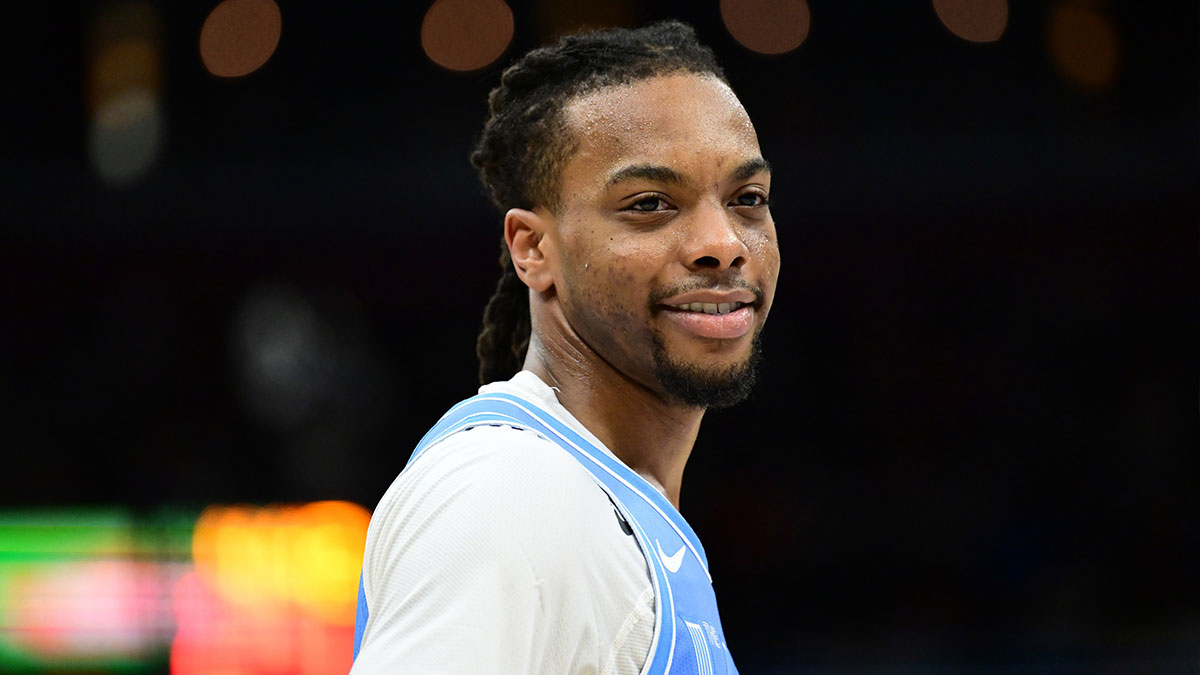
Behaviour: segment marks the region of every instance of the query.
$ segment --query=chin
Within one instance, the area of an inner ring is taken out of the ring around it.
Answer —
[[[741,359],[714,359],[710,356],[703,362],[691,362],[672,358],[662,340],[656,337],[653,347],[654,374],[664,394],[670,399],[682,405],[698,408],[726,408],[745,400],[752,390],[756,377],[760,354],[760,335],[756,332],[749,347],[749,353]]]

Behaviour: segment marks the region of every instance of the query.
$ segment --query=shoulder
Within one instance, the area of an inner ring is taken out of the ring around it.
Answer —
[[[521,516],[523,511],[550,503],[582,506],[604,496],[587,472],[558,446],[536,432],[504,425],[486,425],[460,431],[429,447],[398,476],[380,502],[376,513],[386,514],[396,510],[426,509],[435,505],[465,507],[484,506],[493,520],[507,513]]]
[[[431,669],[461,672],[578,672],[577,664],[591,664],[597,671],[606,658],[645,659],[644,641],[628,639],[620,628],[634,617],[637,631],[652,631],[653,620],[644,620],[648,596],[653,618],[653,598],[647,566],[635,539],[622,531],[611,503],[587,471],[558,446],[533,432],[504,426],[482,426],[456,433],[428,449],[404,470],[384,496],[372,517],[364,559],[363,582],[370,611],[359,659],[369,663],[431,664]]]
[[[538,568],[556,569],[567,558],[578,558],[610,538],[603,535],[623,536],[609,500],[585,469],[554,443],[532,431],[506,426],[481,426],[458,432],[430,447],[400,474],[381,500],[374,514],[368,536],[367,564],[382,563],[401,549],[433,547],[449,555],[467,541],[475,550],[488,551],[493,563],[521,563]]]

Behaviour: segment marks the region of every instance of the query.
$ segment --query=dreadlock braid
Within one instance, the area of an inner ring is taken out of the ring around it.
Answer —
[[[705,73],[726,80],[711,50],[698,42],[693,28],[678,21],[666,21],[641,28],[597,31],[564,37],[557,44],[533,50],[502,72],[500,85],[491,91],[488,100],[489,118],[470,158],[493,202],[500,209],[545,207],[557,213],[559,206],[558,181],[561,170],[577,147],[562,113],[570,99],[605,87],[626,84],[658,75],[680,72]],[[502,242],[500,261],[502,275],[484,313],[482,330],[477,341],[481,383],[509,378],[522,367],[530,336],[528,290],[517,276],[506,245]]]
[[[477,339],[476,352],[480,362],[479,376],[481,384],[509,378],[521,369],[530,338],[530,321],[528,289],[516,274],[506,243],[501,240],[500,264],[503,271],[495,292],[484,310],[483,329]]]

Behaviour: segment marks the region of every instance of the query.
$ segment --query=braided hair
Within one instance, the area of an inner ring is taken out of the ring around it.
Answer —
[[[693,28],[678,21],[667,21],[636,29],[611,29],[566,36],[553,45],[533,50],[503,71],[500,85],[491,91],[488,99],[489,117],[470,158],[492,200],[499,209],[547,207],[556,213],[560,205],[558,189],[560,172],[577,147],[562,112],[571,99],[605,87],[630,83],[659,75],[682,72],[711,74],[724,81],[725,77],[712,51],[698,42]],[[499,261],[503,273],[484,312],[483,327],[477,341],[480,384],[509,378],[521,369],[529,343],[531,327],[528,289],[517,275],[503,236]]]

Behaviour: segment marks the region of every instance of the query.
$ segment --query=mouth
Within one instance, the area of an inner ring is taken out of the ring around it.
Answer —
[[[713,315],[725,315],[738,310],[752,303],[734,301],[717,303],[711,302],[694,302],[675,305],[668,305],[667,308],[685,312],[695,312]]]
[[[695,337],[726,340],[739,338],[750,332],[754,322],[754,307],[750,303],[736,302],[726,303],[704,303],[698,302],[664,306],[663,315],[670,324]]]

